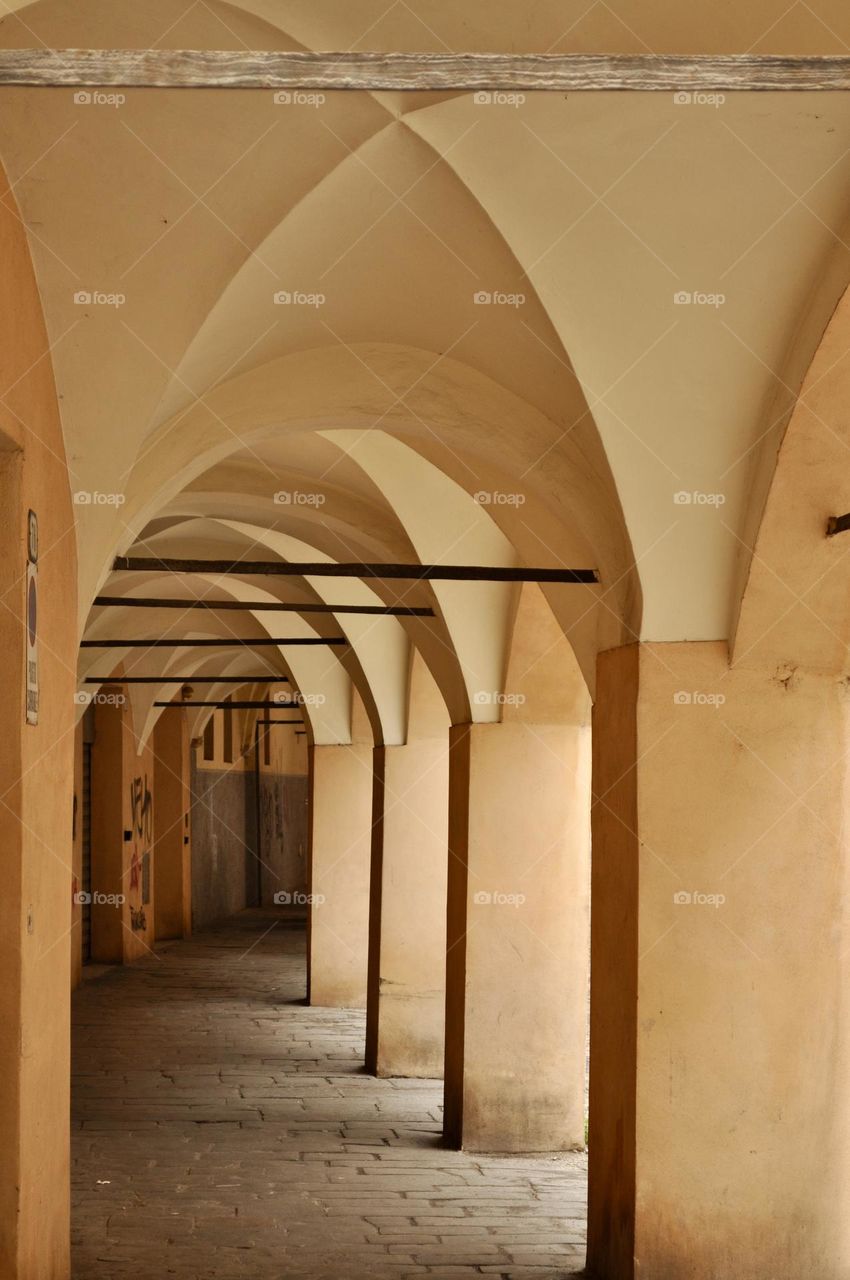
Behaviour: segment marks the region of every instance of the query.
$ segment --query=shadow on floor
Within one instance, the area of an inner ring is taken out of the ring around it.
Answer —
[[[586,1162],[581,1155],[485,1158],[440,1147],[441,1085],[436,1081],[377,1080],[363,1073],[364,1012],[306,1007],[304,923],[281,912],[245,911],[212,931],[168,946],[154,957],[83,985],[74,997],[73,1110],[73,1248],[75,1280],[166,1280],[341,1280],[492,1276],[554,1280],[577,1274],[584,1260]]]

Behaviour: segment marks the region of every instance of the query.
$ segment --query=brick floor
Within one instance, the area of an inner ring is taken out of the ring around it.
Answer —
[[[373,1276],[393,1280],[425,1276],[456,1278],[476,1276],[558,1278],[576,1275],[584,1262],[585,1168],[583,1156],[484,1157],[442,1150],[440,1143],[441,1088],[435,1081],[375,1080],[363,1073],[364,1014],[304,1006],[304,932],[300,923],[267,913],[245,912],[217,931],[169,946],[137,967],[115,970],[84,984],[74,998],[73,1219],[75,1280],[165,1280],[345,1280]]]

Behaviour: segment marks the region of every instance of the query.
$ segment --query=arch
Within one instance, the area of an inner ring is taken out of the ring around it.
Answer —
[[[839,675],[848,671],[847,637],[850,632],[850,570],[843,536],[826,538],[827,517],[843,513],[850,507],[850,486],[846,481],[850,431],[850,360],[850,290],[844,292],[812,359],[775,457],[775,463],[752,549],[742,545],[742,558],[748,569],[731,649],[733,665],[762,667],[775,670],[779,679],[788,679],[797,666]]]

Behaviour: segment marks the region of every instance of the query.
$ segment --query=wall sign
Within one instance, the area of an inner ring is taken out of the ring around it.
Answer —
[[[27,546],[28,559],[27,563],[25,608],[26,614],[26,723],[34,725],[38,723],[39,695],[37,637],[38,603],[38,522],[36,514],[29,510],[28,517]]]

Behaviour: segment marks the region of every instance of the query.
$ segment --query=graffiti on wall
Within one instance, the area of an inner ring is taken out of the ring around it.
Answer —
[[[153,821],[153,801],[151,792],[149,788],[147,775],[134,777],[131,786],[131,811],[134,834],[149,845],[152,839]]]
[[[134,777],[130,785],[130,805],[132,840],[130,871],[130,918],[132,930],[142,932],[148,927],[144,907],[150,903],[150,868],[153,833],[153,799],[146,774]]]

